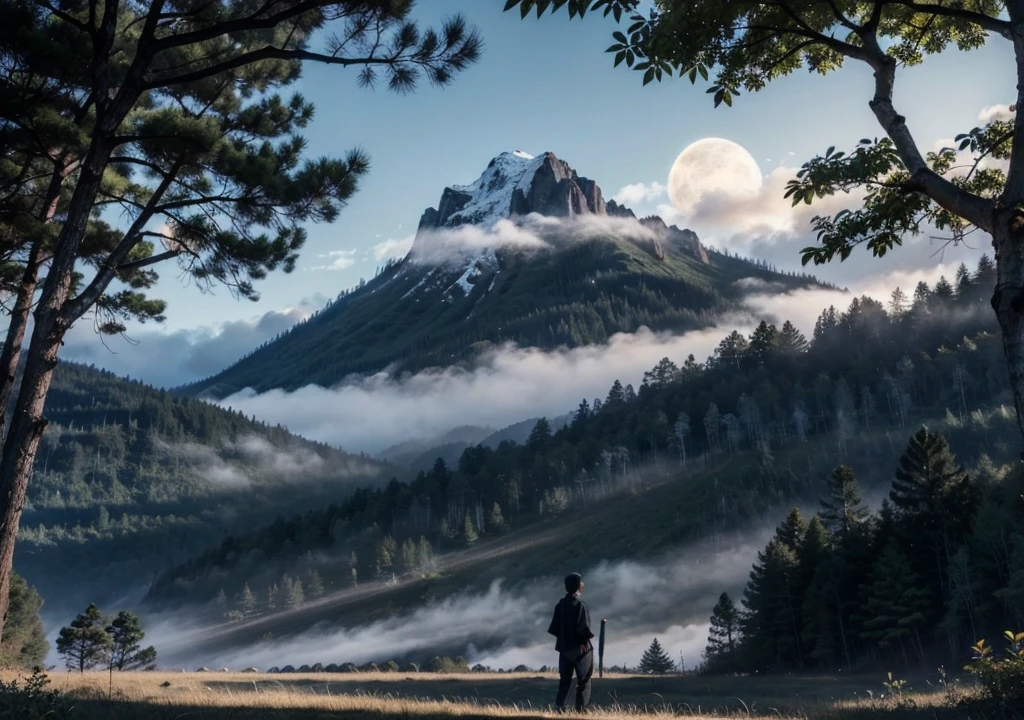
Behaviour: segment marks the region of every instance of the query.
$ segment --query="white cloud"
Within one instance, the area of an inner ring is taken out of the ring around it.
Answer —
[[[548,248],[548,243],[541,239],[535,231],[526,225],[515,223],[507,219],[502,219],[489,228],[471,225],[462,226],[458,228],[426,231],[418,234],[410,252],[410,259],[414,262],[425,264],[440,264],[455,258],[473,254],[487,249],[514,248],[533,250]]]
[[[371,251],[377,261],[380,261],[392,258],[402,258],[407,255],[413,244],[415,236],[411,235],[400,238],[390,238],[372,246]]]
[[[997,120],[1006,121],[1012,120],[1014,113],[1007,104],[997,104],[983,108],[979,114],[979,122],[986,124]]]
[[[163,387],[171,387],[202,379],[216,373],[235,362],[248,352],[306,319],[327,303],[327,297],[316,295],[301,301],[294,307],[271,311],[252,319],[227,322],[217,326],[204,326],[170,332],[145,328],[128,331],[129,340],[119,336],[102,338],[95,333],[88,318],[74,325],[67,335],[61,356],[68,360],[97,365],[123,376],[127,376]]]
[[[644,372],[666,356],[682,361],[690,352],[703,360],[721,340],[722,329],[712,328],[679,336],[656,334],[644,329],[635,334],[615,334],[608,344],[552,352],[508,347],[493,350],[481,357],[478,366],[471,370],[452,368],[395,378],[383,373],[328,389],[312,385],[290,392],[275,390],[258,395],[248,390],[223,399],[220,403],[275,423],[280,422],[301,435],[349,449],[376,452],[403,440],[433,437],[440,431],[460,425],[479,425],[502,427],[528,417],[560,415],[575,407],[582,398],[604,397],[615,379],[638,386]],[[753,326],[748,320],[740,328],[749,331]]]
[[[326,478],[337,480],[355,477],[369,477],[377,474],[380,469],[356,457],[328,464],[320,455],[305,446],[277,447],[260,435],[244,435],[233,441],[226,441],[217,447],[192,442],[172,445],[158,439],[155,446],[166,456],[184,461],[192,469],[196,476],[217,488],[243,488],[255,482],[271,482],[308,481]]]
[[[646,204],[660,199],[665,196],[667,190],[666,186],[656,181],[646,185],[643,183],[635,183],[627,185],[620,189],[613,197],[617,203],[631,207],[634,205]]]
[[[658,204],[656,211],[668,224],[674,224],[694,230],[707,244],[736,251],[746,251],[753,240],[772,241],[809,233],[811,220],[815,215],[830,214],[846,208],[857,207],[863,198],[863,192],[840,193],[832,197],[818,200],[811,206],[802,203],[794,207],[789,199],[784,197],[787,183],[796,177],[798,169],[785,165],[779,165],[766,174],[760,190],[753,194],[735,194],[724,192],[705,192],[690,213],[684,214],[667,202]]]
[[[355,264],[355,255],[357,251],[354,248],[349,250],[336,250],[316,256],[321,259],[329,259],[329,263],[310,267],[311,270],[324,271],[339,271],[347,269]]]
[[[503,219],[490,228],[475,226],[463,226],[453,229],[439,229],[418,234],[409,256],[413,262],[429,265],[441,264],[489,249],[517,249],[527,251],[547,250],[590,239],[609,233],[632,239],[653,239],[656,233],[634,219],[592,215],[582,215],[572,218],[545,217],[535,212],[515,220]]]

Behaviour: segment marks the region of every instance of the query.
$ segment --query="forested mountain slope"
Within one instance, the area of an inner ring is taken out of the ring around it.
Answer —
[[[617,381],[605,399],[582,402],[571,425],[555,433],[541,421],[525,444],[469,448],[454,468],[440,462],[408,484],[398,482],[332,507],[226,540],[161,577],[149,596],[157,607],[222,599],[223,608],[237,609],[241,597],[252,594],[241,617],[267,616],[253,625],[240,624],[234,642],[244,642],[254,632],[297,633],[344,610],[348,625],[496,579],[525,580],[569,560],[582,567],[605,559],[643,557],[689,541],[722,536],[732,528],[756,526],[767,509],[800,500],[813,506],[828,493],[827,475],[840,463],[849,463],[876,497],[888,491],[900,456],[922,421],[948,436],[959,462],[978,480],[977,513],[960,518],[970,527],[983,515],[985,534],[959,555],[987,613],[961,611],[962,593],[939,595],[942,628],[927,637],[928,647],[958,648],[978,627],[1012,622],[1024,569],[1020,474],[999,466],[1016,458],[1019,443],[1005,381],[1006,368],[987,297],[994,281],[991,263],[985,258],[974,273],[962,267],[955,286],[943,279],[933,289],[921,283],[912,296],[896,290],[888,307],[868,298],[856,298],[845,312],[825,309],[809,342],[790,326],[761,325],[749,338],[730,333],[707,362],[665,360],[647,374],[638,391]],[[282,608],[300,607],[310,599],[293,588],[314,578],[320,600],[306,613],[276,614]],[[479,550],[480,561],[448,565],[447,551],[470,552],[480,541],[507,549]],[[881,658],[876,637],[858,638],[858,663]],[[390,579],[410,579],[365,597],[367,579]],[[811,664],[836,660],[837,644],[827,654],[823,644]],[[755,666],[790,667],[792,653]],[[646,493],[634,493],[656,479],[669,482]],[[516,541],[494,540],[514,527]],[[569,535],[544,532],[562,526]],[[787,640],[781,628],[771,638]]]
[[[98,602],[151,580],[157,573],[235,529],[269,521],[280,511],[296,512],[326,497],[332,502],[346,496],[350,488],[379,482],[391,468],[365,456],[349,454],[197,399],[173,397],[170,393],[87,366],[63,362],[57,368],[46,408],[49,423],[38,456],[16,551],[15,567],[44,595],[47,612],[82,597]]]
[[[350,374],[417,370],[432,366],[449,366],[491,346],[510,342],[522,347],[550,348],[601,343],[617,332],[632,332],[645,325],[653,330],[683,331],[708,325],[723,311],[738,308],[738,301],[758,280],[784,290],[814,284],[814,278],[777,273],[765,265],[706,249],[693,232],[666,226],[658,217],[637,220],[630,211],[602,198],[601,189],[549,153],[539,158],[509,152],[494,159],[474,185],[447,187],[437,208],[425,211],[413,248],[405,259],[388,265],[373,280],[334,301],[328,308],[213,377],[180,390],[186,393],[224,397],[244,389],[297,388],[307,384],[334,385]]]

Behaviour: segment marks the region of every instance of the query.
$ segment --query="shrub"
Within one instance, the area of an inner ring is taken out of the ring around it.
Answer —
[[[353,673],[360,672],[356,665],[350,662],[347,662],[340,665],[337,672],[346,673]]]
[[[50,682],[49,678],[39,667],[35,667],[31,675],[19,684],[17,677],[9,682],[0,681],[0,705],[3,709],[2,717],[45,718],[49,720],[56,720],[70,717],[72,705],[59,690],[46,689]]]
[[[400,672],[400,666],[398,662],[394,660],[390,660],[379,668],[383,672]]]
[[[446,657],[436,657],[430,660],[423,668],[425,672],[444,673],[466,673],[470,671],[468,663],[463,656],[458,656],[454,658]]]
[[[975,675],[981,684],[988,699],[1004,704],[1013,705],[1024,700],[1024,632],[1015,633],[1007,630],[1004,634],[1009,646],[1003,659],[993,658],[992,648],[981,639],[972,648],[974,655],[973,661],[964,668]]]

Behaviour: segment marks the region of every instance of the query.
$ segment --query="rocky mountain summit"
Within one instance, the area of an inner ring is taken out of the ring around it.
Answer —
[[[417,240],[425,233],[471,225],[489,227],[502,219],[516,220],[533,214],[555,218],[575,218],[586,215],[637,219],[641,225],[654,232],[655,239],[644,243],[657,258],[664,259],[666,247],[672,247],[684,251],[703,263],[710,263],[707,252],[694,231],[667,225],[660,217],[654,216],[638,219],[633,211],[612,200],[605,200],[602,190],[595,181],[581,176],[566,162],[549,151],[538,157],[517,150],[503,153],[493,159],[478,179],[469,185],[449,185],[443,191],[437,208],[428,208],[422,213],[417,232]]]

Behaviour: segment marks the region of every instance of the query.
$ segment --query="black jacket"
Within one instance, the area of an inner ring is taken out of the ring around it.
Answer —
[[[571,658],[577,657],[592,649],[590,641],[594,636],[590,626],[590,618],[588,609],[584,602],[574,595],[567,594],[556,604],[548,633],[557,637],[555,650]]]

